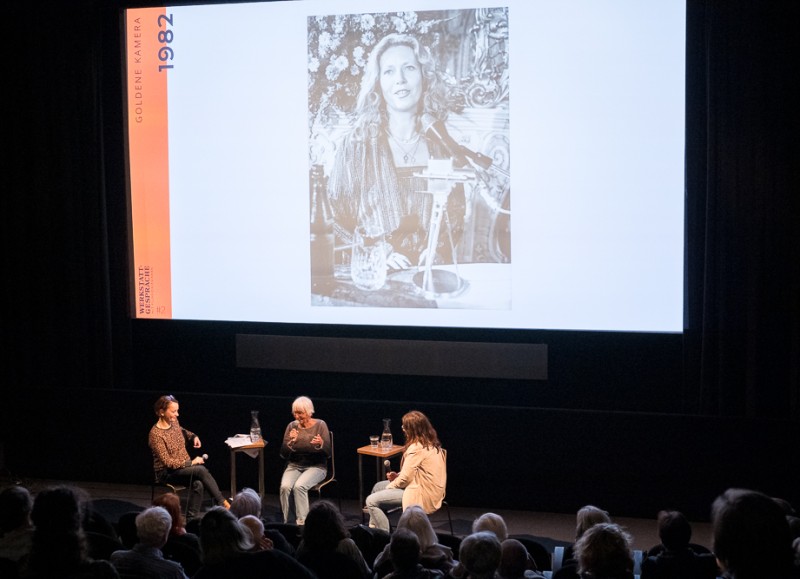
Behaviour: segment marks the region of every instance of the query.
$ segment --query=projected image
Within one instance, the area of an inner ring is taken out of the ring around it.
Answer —
[[[507,309],[511,308],[510,158],[509,135],[508,8],[309,16],[308,23],[311,305],[432,308]]]

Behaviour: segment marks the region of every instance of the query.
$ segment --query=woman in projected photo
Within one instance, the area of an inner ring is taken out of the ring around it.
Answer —
[[[366,506],[370,515],[369,525],[386,531],[391,529],[385,511],[402,505],[404,510],[412,505],[419,505],[428,515],[441,508],[446,488],[446,452],[442,447],[436,431],[425,414],[414,409],[404,415],[401,423],[406,442],[401,461],[400,472],[387,472],[387,481],[382,481],[375,484],[370,495],[366,499]]]
[[[428,188],[427,179],[413,176],[425,169],[430,158],[443,159],[451,157],[443,144],[425,135],[426,124],[447,117],[443,86],[438,76],[430,53],[413,35],[391,34],[379,41],[368,58],[356,103],[354,124],[339,148],[329,181],[329,193],[335,216],[337,238],[346,245],[353,244],[353,231],[359,226],[385,233],[388,268],[403,269],[420,263],[428,243],[427,235],[431,220],[432,196],[422,192]],[[458,186],[450,193],[436,251],[440,262],[452,262],[451,240],[456,245],[463,229],[465,202],[463,188]]]

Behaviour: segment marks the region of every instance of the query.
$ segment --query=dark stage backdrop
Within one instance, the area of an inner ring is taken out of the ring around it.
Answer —
[[[710,501],[727,486],[750,486],[798,502],[796,480],[800,383],[800,252],[798,248],[798,94],[796,78],[798,3],[790,1],[731,0],[687,2],[686,331],[681,335],[558,332],[493,332],[301,327],[264,324],[132,321],[128,317],[126,221],[117,4],[103,0],[54,3],[39,0],[13,8],[7,21],[18,31],[20,53],[6,61],[4,132],[7,152],[3,203],[5,248],[3,328],[7,357],[0,437],[5,470],[19,476],[146,482],[150,475],[145,435],[153,419],[151,403],[167,390],[180,397],[187,426],[200,432],[213,450],[215,474],[224,481],[227,465],[222,439],[246,428],[250,409],[261,409],[269,438],[277,442],[295,395],[309,394],[337,434],[343,495],[356,496],[354,451],[387,415],[397,424],[404,411],[417,406],[431,415],[451,453],[449,497],[464,505],[529,508],[569,512],[592,501],[619,514],[650,516],[664,506],[706,516]],[[546,344],[547,376],[536,380],[347,373],[236,367],[236,336],[240,334]],[[270,483],[276,493],[280,466],[272,444]],[[488,497],[485,488],[504,489]]]

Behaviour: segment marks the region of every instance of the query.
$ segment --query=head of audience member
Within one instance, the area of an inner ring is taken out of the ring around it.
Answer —
[[[83,515],[83,494],[78,489],[67,486],[58,486],[41,490],[36,496],[31,513],[31,519],[34,526],[32,549],[26,564],[29,572],[43,576],[59,576],[77,568],[87,557],[87,547],[86,538],[82,527]]]
[[[254,515],[244,515],[238,520],[251,534],[253,541],[253,550],[261,550],[261,544],[264,537],[264,525],[261,519]]]
[[[420,505],[411,505],[403,512],[398,521],[396,529],[403,528],[410,530],[416,535],[420,549],[423,552],[438,542],[437,536],[428,516]]]
[[[252,550],[253,546],[252,535],[227,508],[219,506],[211,508],[203,517],[200,523],[199,535],[203,557],[204,565],[220,563],[230,558]]]
[[[173,535],[182,535],[186,534],[185,523],[181,508],[181,504],[179,496],[174,493],[163,493],[153,499],[153,506],[158,506],[164,508],[170,515],[172,522],[170,532]]]
[[[31,495],[27,488],[19,485],[15,485],[3,489],[0,493],[0,536],[17,529],[23,529],[29,527],[31,523],[30,517],[33,505],[33,500]]]
[[[302,538],[305,549],[312,551],[326,551],[336,549],[341,540],[349,537],[342,515],[332,502],[325,500],[319,500],[312,505],[306,518],[302,533]]]
[[[486,531],[494,533],[500,542],[505,541],[508,537],[508,533],[507,526],[504,520],[500,515],[490,512],[483,514],[476,518],[472,525],[472,532]]]
[[[580,539],[583,534],[587,530],[596,524],[601,523],[612,523],[611,518],[607,512],[593,505],[586,505],[577,511],[576,520],[576,540]]]
[[[786,516],[796,516],[795,510],[791,503],[785,499],[778,497],[773,497],[773,500],[779,505]]]
[[[31,513],[31,518],[39,534],[46,533],[73,533],[81,530],[84,514],[83,509],[84,505],[82,494],[78,489],[66,486],[57,486],[40,491],[36,496]]]
[[[245,487],[232,498],[230,511],[237,517],[241,518],[247,515],[252,515],[260,518],[262,510],[262,503],[261,498],[254,489]]]
[[[398,527],[392,535],[389,546],[390,559],[396,572],[401,573],[412,571],[419,564],[421,551],[419,540],[417,535],[409,529]]]
[[[158,506],[154,506],[146,509],[137,515],[135,521],[139,543],[146,546],[159,549],[165,545],[168,539],[172,525],[172,518],[169,513],[164,507]]]
[[[597,523],[583,533],[574,546],[574,551],[578,564],[578,572],[595,577],[614,578],[629,577],[633,569],[633,560],[631,548],[632,542],[632,537],[618,525],[611,523]]]
[[[479,531],[469,535],[462,540],[459,550],[459,562],[466,572],[466,577],[473,579],[494,579],[500,563],[502,550],[501,543],[493,532],[485,531]]]
[[[501,542],[501,557],[498,572],[499,576],[503,579],[524,579],[526,570],[531,568],[529,563],[530,559],[530,555],[524,545],[519,541],[515,539],[507,539]]]
[[[687,518],[680,511],[662,511],[658,513],[657,519],[658,531],[660,540],[665,549],[670,552],[680,552],[687,549],[691,540],[692,532],[691,526]]]
[[[792,569],[793,556],[790,529],[783,510],[773,499],[760,492],[746,489],[728,489],[712,503],[713,550],[721,566],[729,576],[738,579],[762,578],[767,577],[775,578],[787,576]]]
[[[793,541],[796,539],[800,538],[800,517],[794,516],[787,516],[786,518],[790,529],[790,533]]]

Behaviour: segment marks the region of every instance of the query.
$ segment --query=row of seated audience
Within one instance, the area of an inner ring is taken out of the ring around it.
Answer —
[[[234,497],[229,508],[214,506],[195,522],[197,531],[186,528],[177,494],[162,494],[149,509],[121,517],[116,528],[92,511],[88,496],[78,488],[63,486],[44,489],[33,498],[26,488],[16,485],[0,491],[0,578],[82,578],[247,579],[252,578],[347,579],[531,579],[551,576],[555,579],[634,579],[632,537],[603,510],[589,505],[577,511],[575,542],[568,547],[558,570],[540,569],[522,541],[510,536],[503,518],[490,512],[475,519],[470,534],[448,546],[442,544],[423,509],[413,505],[404,510],[393,533],[358,525],[348,529],[335,504],[324,500],[313,503],[303,526],[266,524],[261,518],[262,500],[253,489],[245,489]],[[679,511],[661,511],[657,521],[661,543],[648,551],[641,562],[640,579],[791,579],[799,579],[800,522],[790,504],[754,491],[731,488],[716,499],[712,506],[713,552],[691,542],[691,525]],[[101,536],[109,543],[102,549]]]

